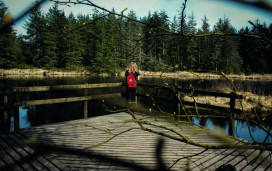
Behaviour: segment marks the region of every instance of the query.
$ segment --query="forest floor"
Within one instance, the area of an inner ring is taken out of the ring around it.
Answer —
[[[109,74],[95,74],[91,72],[86,70],[76,71],[56,70],[34,69],[0,69],[0,78],[15,78],[36,77],[67,77],[72,76],[70,77],[77,76],[94,76],[98,75],[103,76],[109,76]],[[161,72],[141,71],[140,69],[140,72],[141,76],[156,77],[166,77],[180,79],[219,79],[223,78],[222,75],[217,74],[213,73],[194,73],[186,71],[166,72]],[[249,75],[241,74],[227,74],[229,75],[225,75],[230,79],[238,79],[245,80],[243,79],[257,80],[272,81],[272,74],[253,74]],[[123,76],[125,75],[125,71],[121,71],[123,72],[113,74],[116,76],[120,76],[119,75]]]

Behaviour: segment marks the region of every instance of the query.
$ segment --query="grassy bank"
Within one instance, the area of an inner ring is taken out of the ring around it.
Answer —
[[[164,77],[174,78],[181,79],[219,79],[223,78],[221,75],[212,73],[193,73],[186,71],[179,71],[167,73],[157,72],[144,71],[140,71],[141,75],[145,76]],[[265,80],[272,81],[272,74],[253,74],[249,75],[241,74],[228,74],[227,77],[231,79],[242,79],[240,80],[248,79],[261,80]]]
[[[241,103],[240,104],[240,100],[236,100],[236,108],[242,110],[249,112],[257,112],[257,113],[261,111],[267,113],[272,111],[272,96],[263,96],[254,94],[250,92],[238,92],[238,94],[243,95],[244,99],[241,99]],[[226,107],[228,108],[230,103],[230,99],[228,98],[219,97],[209,96],[200,96],[194,97],[184,96],[183,100],[194,102],[194,100],[198,103],[208,104],[218,106]],[[227,90],[224,92],[229,93],[230,93],[231,90]],[[242,107],[241,105],[242,103]],[[242,108],[243,106],[243,110]]]
[[[85,70],[79,71],[74,71],[58,70],[54,70],[36,69],[0,69],[0,77],[3,78],[19,78],[38,77],[60,77],[79,76],[89,76],[94,74],[90,72]]]
[[[29,77],[59,77],[80,76],[93,76],[98,75],[109,76],[109,74],[96,74],[91,72],[87,70],[74,71],[60,70],[56,70],[34,69],[0,69],[0,77],[3,78],[12,78],[16,77],[20,78]],[[161,72],[140,71],[141,75],[141,76],[154,77],[166,77],[180,79],[219,79],[223,78],[221,75],[212,73],[193,73],[186,71],[166,72],[168,73],[162,72]],[[248,75],[242,74],[238,75],[234,74],[227,75],[228,78],[233,79],[248,79],[263,80],[267,80],[272,81],[272,74],[256,74]],[[120,75],[123,76],[125,75],[125,71],[123,71],[119,73],[115,73],[112,75],[116,76]]]

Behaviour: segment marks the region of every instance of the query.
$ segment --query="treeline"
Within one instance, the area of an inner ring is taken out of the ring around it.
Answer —
[[[22,35],[16,36],[16,33],[10,28],[5,29],[5,33],[1,33],[0,38],[0,68],[36,68],[77,70],[86,69],[95,72],[112,72],[126,68],[129,62],[133,61],[137,62],[141,70],[159,71],[166,70],[170,71],[183,69],[196,71],[217,72],[222,71],[226,73],[272,73],[272,51],[271,42],[261,39],[265,34],[255,27],[246,27],[239,30],[235,29],[231,24],[228,18],[219,18],[218,22],[211,29],[208,20],[205,16],[202,20],[202,24],[200,28],[196,28],[196,19],[193,13],[184,18],[182,14],[178,14],[171,22],[165,11],[150,13],[146,16],[139,19],[134,11],[128,12],[127,17],[106,13],[96,10],[90,15],[81,15],[75,16],[71,12],[67,17],[63,11],[58,9],[58,5],[54,5],[46,14],[42,13],[40,8],[32,9],[28,18],[25,23],[26,35]],[[8,11],[4,3],[0,0],[0,14],[1,24],[3,24]],[[269,27],[263,22],[262,28],[268,30],[272,31],[272,23]],[[255,22],[260,24],[260,20]]]

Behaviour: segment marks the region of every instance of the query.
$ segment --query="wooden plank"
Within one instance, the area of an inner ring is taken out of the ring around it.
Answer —
[[[264,170],[268,170],[270,164],[270,167],[272,163],[271,160],[272,152],[270,151],[265,153],[269,153],[264,155],[266,155],[266,158],[265,156],[263,160],[262,158],[258,165],[253,168],[253,169],[257,169],[260,165],[265,164],[263,165],[267,165],[267,168],[264,168]]]
[[[97,84],[86,84],[68,85],[64,85],[48,86],[44,86],[26,87],[13,87],[8,90],[4,90],[0,91],[3,93],[9,92],[28,92],[45,91],[57,90],[74,89],[82,89],[97,88],[114,87],[118,87],[122,85],[122,83],[99,83]]]
[[[32,155],[34,155],[25,150],[26,149],[22,147],[19,143],[21,141],[18,141],[15,137],[10,134],[11,135],[4,136],[6,140],[10,142],[13,147],[16,147],[16,150],[18,154],[21,154],[19,155],[23,158],[26,158]],[[43,165],[35,160],[35,158],[33,159],[31,159],[26,162],[33,167],[33,169],[37,170],[41,170],[43,167]]]
[[[36,149],[35,151],[35,147],[29,146],[23,146],[25,147],[21,147],[30,155],[35,154],[37,154],[37,157],[34,159],[38,162],[47,170],[67,170],[66,166],[64,165],[60,162],[52,157],[51,156],[53,155],[49,154],[48,153],[48,157],[43,154],[40,154]],[[22,134],[13,134],[13,138],[18,140],[16,141],[19,142],[26,140],[26,136],[25,138]]]
[[[7,152],[6,153],[5,157],[10,167],[11,166],[15,165],[20,167],[20,169],[25,170],[32,170],[34,169],[33,165],[32,165],[28,163],[27,162],[16,146],[15,146],[12,144],[8,143],[6,139],[5,140],[5,136],[1,136],[1,138],[0,138],[3,144],[2,147],[3,151]]]
[[[36,155],[38,156],[34,158],[33,161],[39,164],[42,169],[53,170],[65,170],[65,166],[63,166],[63,164],[53,159],[48,159],[42,154],[36,153],[38,152],[31,147],[29,146],[23,146],[19,144],[18,144],[22,149],[23,150],[28,154],[26,155],[33,156],[31,155]],[[10,135],[9,135],[12,139],[18,143],[19,142],[21,142],[27,139],[23,138],[20,134],[12,134]]]
[[[122,95],[119,93],[114,93],[112,94],[106,94],[100,95],[86,96],[74,97],[64,98],[50,99],[40,100],[24,101],[16,102],[15,101],[14,106],[19,106],[36,105],[51,104],[60,103],[73,102],[80,101],[84,101],[98,99],[103,99],[107,98],[118,97]]]
[[[0,157],[4,164],[5,162],[5,165],[2,165],[0,168],[0,170],[15,170],[18,171],[16,170],[20,171],[24,169],[22,167],[18,162],[14,161],[14,160],[12,155],[6,151],[6,147],[5,149],[4,147],[0,145]]]
[[[133,127],[140,127],[136,123],[126,122],[132,118],[128,113],[118,113],[109,115],[96,117],[91,118],[52,124],[29,128],[20,130],[22,135],[29,137],[35,134],[38,141],[50,144],[63,146],[74,149],[82,150],[86,152],[91,151],[115,158],[131,161],[144,166],[150,169],[155,169],[157,161],[154,157],[154,153],[159,136],[164,139],[165,143],[163,147],[162,158],[167,167],[171,170],[180,170],[185,168],[189,159],[194,170],[208,169],[213,170],[224,164],[229,163],[235,165],[237,169],[241,168],[261,170],[266,167],[269,168],[269,163],[271,163],[270,153],[265,153],[263,160],[255,163],[251,166],[247,166],[246,160],[251,161],[250,154],[251,150],[229,149],[207,149],[184,143],[142,130],[133,130],[120,135],[108,142],[100,146],[92,147],[112,137],[113,135]],[[109,168],[129,170],[129,168],[124,168],[114,164],[110,164],[86,157],[82,156],[67,154],[64,152],[57,154],[54,158],[64,165],[68,167],[72,170],[80,170],[97,169],[108,170]],[[223,144],[215,137],[211,136],[208,131],[199,129],[191,126],[181,124],[178,126],[158,119],[150,118],[141,115],[137,115],[139,119],[144,118],[150,122],[160,125],[164,125],[178,131],[196,141],[211,144]],[[172,134],[171,131],[162,130],[161,128],[145,125],[147,127]],[[231,143],[236,144],[240,143],[230,137]],[[107,132],[109,128],[112,132]]]
[[[271,163],[270,153],[268,156],[263,155],[264,152],[259,150],[252,150],[252,154],[251,152],[246,158],[248,160],[239,161],[241,162],[237,163],[237,168],[240,170],[265,170],[264,167],[266,165]],[[267,160],[268,158],[268,160],[264,166],[261,164]],[[243,162],[244,166],[242,167],[241,168]]]
[[[17,138],[18,134],[11,134],[7,135],[1,135],[0,139],[1,139],[0,149],[4,149],[0,151],[0,164],[2,160],[4,164],[0,165],[0,170],[67,170],[60,162],[55,160],[51,161],[53,159],[46,159],[43,155],[36,153],[33,149],[28,146],[21,146],[20,142],[26,139],[21,139]]]

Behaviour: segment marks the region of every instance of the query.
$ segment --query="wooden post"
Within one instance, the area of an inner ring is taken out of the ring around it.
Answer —
[[[13,106],[13,110],[14,124],[14,130],[15,132],[19,132],[20,127],[19,114],[19,106],[15,106],[14,108]]]
[[[84,101],[84,119],[87,119],[88,117],[88,101]],[[84,89],[84,96],[87,96],[88,92],[88,90],[86,89]],[[87,84],[89,83],[84,83]]]
[[[229,127],[229,134],[230,136],[234,136],[235,124],[235,122],[233,118],[234,115],[233,112],[236,106],[236,96],[237,96],[235,92],[231,92],[230,103],[230,108],[231,114],[230,112]]]
[[[7,105],[8,101],[8,99],[7,95],[4,95],[4,97],[3,101],[4,105]]]
[[[232,113],[230,114],[231,116],[229,120],[229,128],[228,133],[230,136],[234,136],[235,124],[235,120],[232,118],[233,114]]]
[[[178,100],[178,115],[180,115],[180,102]],[[180,100],[180,92],[178,92],[178,97]]]
[[[6,108],[8,104],[8,96],[6,95],[4,95],[3,102],[4,110],[3,115],[4,113],[3,118],[4,116],[4,121],[7,121],[8,115],[8,109]]]
[[[235,92],[231,92],[230,105],[230,111],[233,111],[235,108],[236,94]]]
[[[135,105],[137,109],[137,101],[138,101],[137,95],[135,96],[135,102],[136,103]],[[137,94],[137,93],[136,93]]]
[[[15,132],[19,132],[20,127],[19,114],[19,107],[21,106],[14,106],[12,109],[14,121],[14,130]],[[18,102],[20,100],[19,95],[17,92],[15,95],[15,102]]]
[[[182,114],[181,113],[181,105],[179,100],[178,102],[178,115]],[[178,92],[178,97],[180,101],[181,99],[181,94],[182,93]]]

